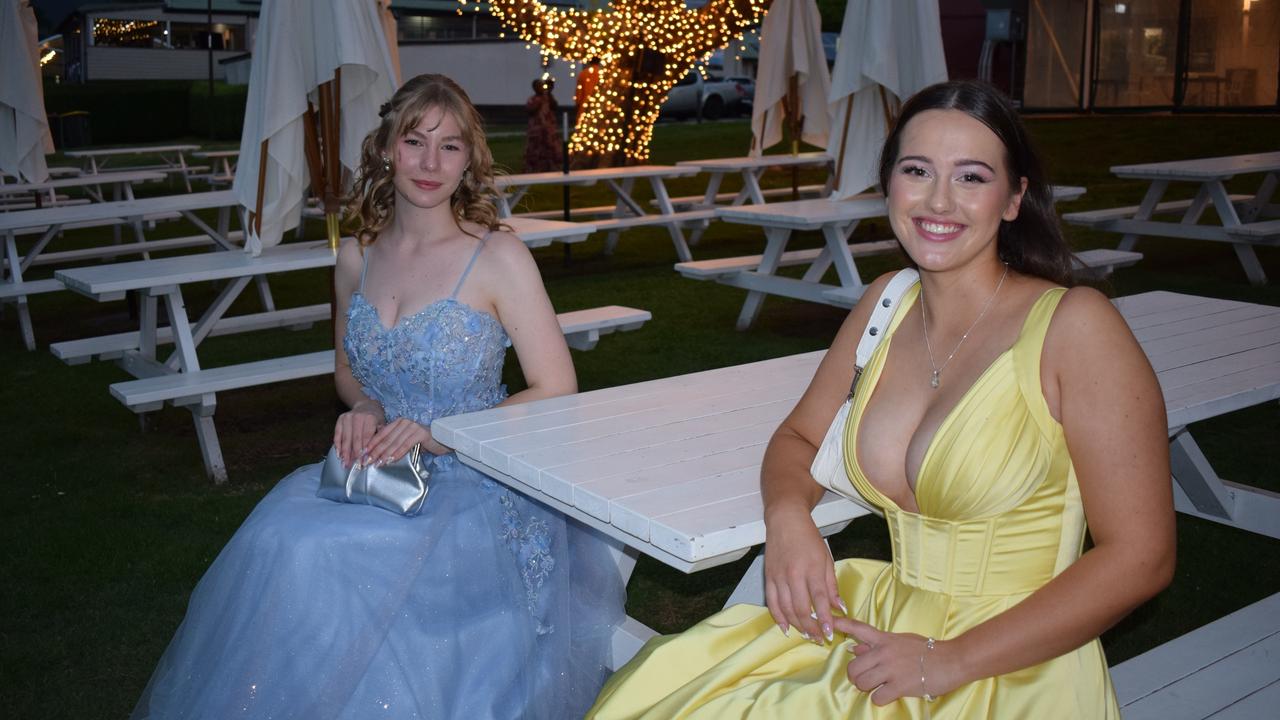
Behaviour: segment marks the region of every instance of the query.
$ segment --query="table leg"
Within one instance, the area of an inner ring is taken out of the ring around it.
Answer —
[[[208,475],[216,484],[221,484],[227,481],[227,473],[212,415],[216,410],[216,402],[214,394],[206,394],[199,405],[194,405],[189,408],[193,418],[205,468]]]
[[[1168,186],[1168,180],[1155,180],[1151,184],[1139,207],[1134,219],[1141,220],[1149,219]],[[1128,232],[1122,238],[1116,249],[1124,251],[1132,251],[1138,236]]]
[[[764,227],[767,240],[766,248],[761,261],[755,272],[760,275],[775,276],[782,255],[791,234],[791,230],[786,228]],[[745,301],[736,324],[738,330],[746,330],[751,326],[758,315],[766,295],[763,291],[749,290]]]
[[[1244,205],[1240,211],[1240,220],[1246,223],[1258,221],[1265,217],[1272,197],[1280,184],[1280,175],[1274,172],[1266,174],[1253,199]]]
[[[1171,468],[1174,479],[1175,508],[1180,512],[1275,538],[1280,539],[1280,494],[1223,480],[1216,474],[1187,429],[1183,427],[1175,430],[1170,445]]]
[[[835,265],[842,287],[851,288],[860,296],[865,290],[865,286],[861,279],[854,260],[847,244],[847,239],[859,222],[855,221],[843,228],[830,224],[824,225],[822,229],[827,248],[831,254],[832,260]]]
[[[635,216],[644,215],[644,210],[633,199],[630,194],[634,186],[634,178],[629,177],[622,180],[621,184],[614,180],[607,180],[606,184],[615,192],[615,206],[612,216],[616,218],[625,217],[624,210],[630,210]],[[620,235],[621,230],[611,230],[607,236],[605,250],[605,255],[612,255],[615,250],[618,239]]]
[[[703,207],[714,207],[717,203],[716,199],[725,173],[721,172],[712,172],[708,182],[707,190],[704,194],[703,203]]]
[[[681,262],[687,262],[692,261],[692,255],[678,221],[673,220],[666,224],[678,257]],[[674,216],[675,212],[661,177],[656,176],[650,177],[650,183],[661,214],[670,218]]]
[[[33,351],[35,347],[34,335],[26,295],[19,295],[14,298],[17,310],[20,327],[25,347],[29,351]],[[5,252],[9,267],[8,282],[13,283],[22,283],[22,264],[17,253],[14,233],[10,231],[5,234]]]
[[[756,171],[749,170],[743,173],[744,179],[744,189],[753,204],[765,204],[765,199],[761,188],[759,184],[759,178],[765,169],[761,168]]]
[[[1224,227],[1229,227],[1241,224],[1240,218],[1235,209],[1226,190],[1221,181],[1215,181],[1201,186],[1207,189]],[[1252,245],[1246,242],[1233,242],[1232,246],[1251,284],[1258,286],[1265,285],[1267,281],[1267,277],[1253,249]]]
[[[181,151],[176,152],[177,161],[177,165],[180,169],[184,184],[188,193],[192,192],[192,188],[185,160],[185,154]]]
[[[529,188],[525,187],[517,187],[511,189],[510,196],[503,192],[499,191],[497,195],[497,202],[500,219],[509,217],[513,214],[512,207],[520,201]]]
[[[181,290],[176,284],[152,289],[148,293],[163,295],[172,333],[172,338],[175,348],[166,365],[184,372],[197,372],[200,368],[196,352],[196,346]]]
[[[185,218],[199,229],[208,234],[213,241],[226,250],[238,250],[230,240],[223,234],[211,227],[192,211],[185,210],[180,212]]]
[[[156,296],[149,294],[144,294],[141,299],[139,311],[139,325],[140,329],[138,351],[143,357],[155,361],[157,356],[158,309]]]
[[[257,279],[263,276],[239,277],[232,280],[219,294],[193,327],[188,331],[191,347],[191,355],[194,356],[194,350],[210,333],[252,279]],[[171,369],[176,369],[180,358],[177,348],[165,362],[165,365]],[[183,322],[189,322],[184,312]],[[269,310],[275,310],[272,306]]]

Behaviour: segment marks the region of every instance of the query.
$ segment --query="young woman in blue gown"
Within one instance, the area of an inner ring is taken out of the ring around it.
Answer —
[[[577,386],[567,348],[533,259],[518,237],[501,230],[493,204],[493,169],[478,114],[462,89],[443,75],[422,75],[405,84],[385,108],[380,126],[365,139],[353,203],[360,224],[354,240],[343,244],[337,260],[336,383],[338,394],[351,409],[336,421],[333,441],[344,462],[386,462],[402,457],[415,443],[430,451],[430,493],[419,516],[407,517],[369,506],[337,503],[316,497],[321,465],[302,466],[269,493],[236,532],[192,593],[188,612],[134,711],[134,718],[580,718],[603,682],[610,632],[623,613],[624,590],[604,539],[465,466],[430,434],[434,418],[573,392]],[[508,397],[500,379],[507,347],[514,345],[528,388]]]

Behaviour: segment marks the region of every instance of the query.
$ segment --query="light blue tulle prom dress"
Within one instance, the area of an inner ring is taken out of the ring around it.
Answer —
[[[623,617],[624,589],[604,540],[585,527],[488,479],[449,454],[432,458],[429,495],[419,516],[409,518],[369,506],[336,503],[316,497],[321,465],[304,466],[285,478],[261,501],[224,548],[192,593],[187,613],[135,709],[133,718],[405,719],[581,718],[603,683],[611,628]],[[435,418],[492,407],[507,395],[500,381],[508,337],[496,318],[456,300],[470,264],[452,294],[387,329],[361,291],[352,296],[344,342],[353,373],[367,394],[381,402],[389,420],[405,416],[425,425]]]

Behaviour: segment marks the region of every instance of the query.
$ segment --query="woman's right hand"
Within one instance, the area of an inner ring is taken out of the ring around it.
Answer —
[[[833,636],[833,612],[848,613],[838,592],[831,554],[809,513],[796,509],[788,512],[779,512],[766,519],[765,563],[764,568],[766,602],[771,615],[784,634],[789,634],[790,628],[796,628],[810,641],[820,644],[825,637],[829,642]]]
[[[378,429],[385,423],[385,413],[380,403],[375,400],[366,398],[353,405],[352,409],[340,415],[335,424],[333,443],[344,466],[350,467],[365,454],[370,440]]]

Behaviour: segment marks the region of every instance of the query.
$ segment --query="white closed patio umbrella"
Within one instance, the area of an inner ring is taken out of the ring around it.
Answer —
[[[791,133],[793,153],[798,152],[798,140],[823,148],[827,147],[829,134],[828,101],[830,78],[821,37],[821,20],[815,0],[773,0],[762,25],[752,116],[752,140],[751,155],[758,156],[767,148],[782,140],[784,119]]]
[[[0,0],[0,172],[17,177],[20,181],[42,182],[48,179],[47,164],[44,155],[54,149],[44,106],[40,70],[36,18],[27,0]]]
[[[238,165],[232,189],[241,205],[251,211],[245,249],[254,254],[279,243],[285,231],[298,225],[307,186],[323,203],[331,246],[337,250],[339,198],[344,187],[343,167],[353,172],[358,167],[361,141],[379,123],[378,108],[392,97],[397,87],[396,74],[383,29],[381,0],[266,0],[263,4],[254,45],[249,90]]]
[[[937,0],[848,0],[831,86],[832,139],[827,149],[835,160],[835,183],[832,198],[841,199],[856,195],[877,184],[879,155],[891,121],[903,101],[925,87],[947,79]]]

